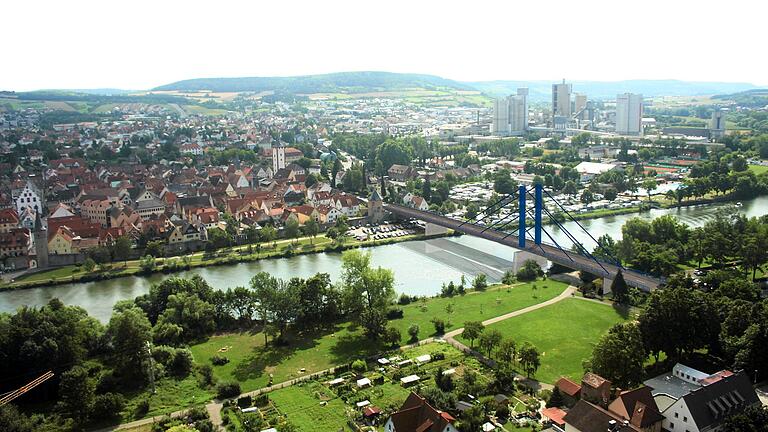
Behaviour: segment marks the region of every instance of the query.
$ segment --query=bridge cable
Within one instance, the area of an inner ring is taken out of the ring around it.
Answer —
[[[618,267],[624,270],[622,263],[607,250],[592,236],[590,232],[585,229],[576,219],[572,217],[570,213],[547,191],[545,189],[544,191],[550,199],[556,203],[560,208],[572,221],[576,223],[578,227],[582,229],[597,245],[607,256],[611,258]]]

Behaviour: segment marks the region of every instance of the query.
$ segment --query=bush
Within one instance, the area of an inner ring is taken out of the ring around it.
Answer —
[[[431,355],[433,360],[437,361],[438,360],[444,360],[445,358],[445,353],[443,352],[436,352]]]
[[[108,393],[118,389],[120,385],[120,381],[111,371],[102,375],[99,379],[96,389],[96,393]]]
[[[172,374],[178,377],[185,377],[191,372],[193,364],[193,357],[191,352],[187,349],[177,349],[168,367]]]
[[[397,346],[400,344],[401,336],[400,332],[397,328],[393,327],[388,327],[385,332],[383,336],[383,341],[388,344],[392,346]]]
[[[408,328],[408,332],[411,341],[417,341],[418,339],[418,335],[420,330],[419,325],[415,324],[411,324]]]
[[[398,304],[401,305],[407,305],[411,303],[412,302],[412,298],[408,294],[402,293],[398,299]]]
[[[387,315],[386,316],[388,320],[401,319],[404,317],[403,309],[399,308],[392,308],[387,311]]]
[[[215,384],[215,380],[212,367],[206,364],[199,366],[198,370],[200,377],[199,383],[201,388],[206,388]]]
[[[144,417],[148,412],[150,408],[150,402],[148,397],[144,397],[138,401],[137,405],[134,412],[134,418],[139,419]]]
[[[431,321],[433,324],[435,329],[435,333],[439,335],[445,334],[445,330],[446,324],[444,320],[440,318],[434,317]]]
[[[152,356],[155,361],[156,362],[163,365],[168,365],[171,361],[175,353],[176,349],[172,347],[164,345],[160,345],[152,347]]]
[[[486,289],[488,285],[487,281],[487,277],[484,273],[480,273],[478,274],[477,274],[473,281],[473,288],[478,291],[481,291]]]
[[[240,384],[237,382],[226,382],[220,383],[217,387],[217,398],[224,399],[233,397],[238,396],[241,392]]]
[[[537,262],[533,260],[526,260],[523,265],[518,271],[516,275],[517,280],[525,282],[534,280],[538,277],[543,275],[543,271]]]
[[[501,280],[502,284],[508,285],[512,285],[515,281],[515,275],[511,270],[505,272]]]
[[[120,393],[106,393],[95,396],[91,415],[93,419],[101,420],[112,419],[120,416],[121,412],[125,406],[125,399]]]
[[[224,365],[228,363],[229,363],[229,359],[227,357],[218,355],[215,355],[210,358],[210,360],[213,365],[220,366]]]
[[[237,399],[237,405],[242,408],[250,407],[252,405],[253,401],[252,397],[247,395]]]
[[[356,372],[361,373],[365,372],[367,369],[367,365],[365,361],[361,359],[360,359],[353,361],[351,365],[351,369]]]

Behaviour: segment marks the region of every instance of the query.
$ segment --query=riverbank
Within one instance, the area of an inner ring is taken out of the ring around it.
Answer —
[[[341,243],[321,235],[314,238],[304,237],[294,240],[284,240],[243,245],[210,252],[199,252],[180,257],[156,258],[154,270],[148,271],[141,267],[141,260],[130,260],[125,262],[109,263],[110,267],[89,272],[81,265],[66,266],[21,276],[12,283],[0,286],[0,292],[14,290],[58,285],[63,284],[91,282],[133,276],[144,276],[160,273],[168,274],[185,271],[197,268],[237,264],[269,259],[282,258],[327,252],[340,252],[349,249],[380,246],[411,241],[427,240],[433,238],[451,236],[455,234],[449,234],[427,236],[423,234],[414,234],[388,239],[359,241],[354,239],[347,239]]]

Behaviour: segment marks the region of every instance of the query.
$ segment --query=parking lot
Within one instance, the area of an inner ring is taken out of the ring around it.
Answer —
[[[401,237],[418,233],[417,232],[417,225],[410,223],[398,224],[390,223],[386,223],[378,225],[371,225],[369,224],[349,230],[347,234],[359,241],[372,240],[378,240]]]

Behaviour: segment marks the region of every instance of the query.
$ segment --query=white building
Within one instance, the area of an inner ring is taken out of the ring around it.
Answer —
[[[16,210],[20,216],[27,207],[34,209],[38,213],[42,207],[41,197],[32,183],[28,181],[23,189],[19,193],[15,200]]]
[[[528,129],[528,88],[518,88],[516,95],[511,95],[505,98],[497,99],[494,102],[492,125],[491,132],[495,135],[503,136],[514,135],[523,135]]]
[[[710,136],[715,139],[719,138],[725,135],[726,127],[726,117],[725,112],[720,109],[721,108],[716,108],[713,112],[711,117],[710,124]]]
[[[567,118],[571,118],[571,96],[572,84],[567,84],[566,85],[565,80],[560,84],[552,84],[552,112],[553,116],[562,116]]]
[[[277,171],[286,167],[286,161],[285,148],[280,142],[272,146],[272,170],[275,174]]]
[[[643,99],[642,94],[625,93],[617,95],[616,112],[616,133],[622,135],[642,135]]]

